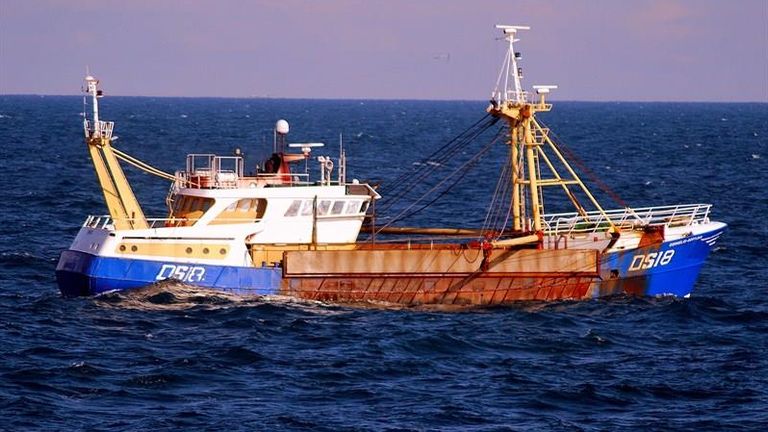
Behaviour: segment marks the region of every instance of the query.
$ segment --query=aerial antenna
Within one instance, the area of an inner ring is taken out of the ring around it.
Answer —
[[[96,78],[89,74],[84,79],[86,86],[86,93],[91,95],[92,99],[92,107],[93,137],[102,137],[101,124],[99,120],[98,103],[98,98],[102,97],[103,93],[98,87],[99,82]],[[88,134],[87,129],[87,122],[85,123],[86,129],[86,135]]]
[[[522,90],[521,80],[523,75],[522,70],[518,65],[518,61],[522,55],[514,50],[514,43],[520,40],[515,38],[518,31],[523,30],[530,30],[529,26],[496,25],[495,27],[502,30],[504,39],[508,41],[508,50],[498,77],[495,88],[491,96],[492,100],[501,103],[505,103],[511,101],[522,104],[526,101],[526,92]]]
[[[284,151],[286,137],[290,130],[289,123],[283,119],[279,119],[276,123],[273,132],[273,153],[283,153]]]
[[[339,168],[338,170],[339,184],[343,184],[346,183],[346,154],[344,150],[343,141],[343,133],[339,133]]]
[[[308,161],[312,148],[319,147],[323,147],[325,143],[289,143],[288,146],[290,148],[300,148],[304,156],[305,160],[305,174],[309,173],[308,172]]]
[[[83,118],[85,123],[83,124],[87,124],[87,97],[86,95],[88,91],[85,85],[81,85],[81,91],[83,94],[83,110],[81,114]],[[87,64],[86,67],[86,76],[90,76],[89,66]],[[86,131],[86,137],[88,136],[87,127],[88,126],[85,127]]]

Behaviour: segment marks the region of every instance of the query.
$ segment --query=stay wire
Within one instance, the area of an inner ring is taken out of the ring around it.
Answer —
[[[444,167],[446,162],[454,157],[456,153],[466,148],[466,144],[470,143],[496,123],[496,119],[494,118],[474,130],[470,135],[466,136],[460,141],[458,141],[448,149],[444,149],[442,155],[438,158],[434,158],[426,163],[426,168],[419,171],[409,173],[407,181],[400,181],[401,188],[391,196],[387,198],[381,209],[382,212],[387,211],[397,203],[415,188],[421,184],[421,181],[432,175],[436,171]]]
[[[490,116],[490,114],[486,114],[459,134],[428,156],[418,161],[422,165],[427,163],[438,155],[445,151],[446,148],[452,146],[454,142],[458,141],[464,136],[468,134],[476,127]],[[410,169],[403,173],[393,180],[383,185],[381,189],[382,191],[388,188],[390,184],[394,187],[410,176],[415,169]]]
[[[588,178],[592,181],[615,202],[624,208],[629,207],[623,199],[612,189],[597,176],[593,171],[589,169],[585,162],[574,152],[567,146],[563,142],[550,128],[550,134],[553,139],[552,142],[556,147],[560,149],[578,166],[580,170],[586,174]],[[547,127],[543,122],[540,122],[542,126]]]
[[[397,191],[397,193],[392,193],[392,197],[388,199],[389,206],[400,199],[418,185],[420,181],[429,176],[440,168],[457,153],[463,149],[480,134],[489,128],[494,122],[487,122],[472,130],[469,134],[465,134],[461,139],[448,146],[444,146],[428,158],[423,160],[420,164],[420,168],[409,172],[402,179],[398,180],[391,192]],[[439,153],[440,157],[434,157]]]
[[[462,180],[471,170],[484,154],[490,150],[490,145],[482,149],[478,154],[477,159],[473,158],[467,166],[462,170],[459,177],[432,200],[421,207],[399,218],[399,220],[404,220],[424,210],[436,202],[446,194]],[[454,172],[449,177],[449,178],[453,176]]]
[[[507,172],[509,168],[509,164],[505,163],[501,167],[501,172],[497,180],[497,183],[490,203],[486,215],[483,225],[483,232],[489,231],[493,217],[497,207],[497,201],[499,201],[504,197],[500,194],[504,186],[502,185],[506,182]]]
[[[472,167],[483,155],[489,151],[501,135],[502,130],[499,130],[493,139],[474,156],[450,174],[440,182],[412,203],[412,204],[390,220],[384,225],[378,228],[375,233],[378,233],[382,230],[398,220],[404,219],[403,215],[406,214],[425,197],[433,192],[449,179],[459,172],[468,171],[467,167]],[[429,203],[416,211],[417,212],[422,210],[432,204],[454,186],[459,182],[455,180],[450,187]],[[466,172],[461,176],[466,175]],[[415,212],[408,215],[415,214]]]
[[[505,224],[506,223],[502,223],[502,219],[508,214],[511,208],[511,200],[507,199],[509,192],[509,185],[505,185],[500,192],[503,194],[492,216],[492,219],[488,231],[498,231],[503,232]]]

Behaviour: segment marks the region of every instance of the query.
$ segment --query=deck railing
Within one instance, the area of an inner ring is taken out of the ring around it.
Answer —
[[[695,225],[708,222],[711,204],[689,204],[687,205],[665,206],[608,210],[604,214],[597,211],[587,212],[585,216],[577,213],[568,213],[546,214],[542,216],[542,220],[545,233],[551,235],[589,233],[605,231],[609,229],[611,223],[624,230],[637,228],[648,225],[663,225],[670,227]]]
[[[112,137],[114,126],[114,122],[110,121],[99,121],[98,123],[100,136],[110,140]],[[95,124],[91,121],[86,119],[84,122],[84,129],[86,133],[86,137],[95,132]]]
[[[555,235],[585,234],[608,231],[611,222],[623,230],[629,230],[649,225],[663,225],[669,227],[690,226],[709,222],[709,215],[711,208],[711,204],[691,204],[685,205],[618,209],[605,211],[605,215],[597,211],[589,212],[584,216],[577,213],[567,213],[547,214],[542,217],[545,235]],[[91,215],[83,223],[83,227],[99,229],[111,229],[113,225],[112,218],[108,215]],[[147,218],[149,229],[178,226],[181,221],[187,224],[192,220],[176,218]]]
[[[150,218],[146,219],[149,229],[178,227],[187,226],[192,226],[202,218],[177,218]],[[113,219],[108,215],[89,215],[81,227],[96,229],[105,229],[110,230],[114,229]],[[225,218],[217,217],[214,224],[220,224],[229,223],[233,224],[238,223],[252,223],[261,221],[260,218],[245,219],[241,218]],[[340,216],[360,216],[360,214],[342,215]]]
[[[229,189],[269,185],[270,186],[299,186],[314,185],[309,180],[309,173],[260,173],[250,176],[245,176],[242,156],[217,156],[213,154],[188,154],[186,164],[186,169],[175,172],[176,182],[172,185],[170,195],[182,188]]]
[[[271,186],[304,186],[318,184],[309,181],[309,174],[303,173],[259,173],[254,177],[248,177],[243,179],[246,181],[250,181],[254,180],[262,182]]]
[[[83,228],[104,229],[113,229],[114,225],[114,222],[111,216],[107,215],[89,215],[86,219],[82,226]],[[168,226],[167,223],[181,220],[178,218],[148,218],[146,220],[150,229],[155,228],[159,228]]]
[[[103,229],[107,229],[113,226],[112,218],[108,215],[89,215],[86,219],[82,226],[84,228]]]
[[[241,156],[219,156],[212,154],[188,154],[186,162],[186,170],[176,172],[177,187],[215,188],[220,189],[234,188],[238,187],[238,181],[243,175],[243,160]]]

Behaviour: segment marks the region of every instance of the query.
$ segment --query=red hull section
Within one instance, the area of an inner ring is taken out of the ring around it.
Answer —
[[[581,299],[587,297],[591,287],[596,284],[597,277],[517,277],[501,276],[465,277],[369,277],[352,278],[348,277],[292,278],[284,281],[282,292],[287,295],[314,300],[340,303],[377,302],[411,305],[439,304],[448,305],[494,305],[529,300],[550,300]]]
[[[453,248],[397,250],[387,248],[363,250],[333,251],[291,251],[285,253],[281,293],[305,299],[335,302],[380,302],[409,305],[441,304],[446,305],[494,305],[526,300],[582,299],[591,295],[591,289],[599,284],[599,253],[595,251],[517,249],[494,249],[488,256],[477,250]]]

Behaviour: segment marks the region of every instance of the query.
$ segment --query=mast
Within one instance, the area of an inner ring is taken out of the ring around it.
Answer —
[[[496,29],[501,29],[508,44],[506,55],[493,92],[491,96],[491,105],[488,110],[492,115],[503,118],[508,122],[510,154],[509,162],[511,167],[512,207],[512,222],[514,231],[523,231],[523,221],[524,203],[522,199],[522,188],[525,176],[520,155],[524,145],[528,148],[532,148],[532,138],[530,132],[530,123],[522,112],[526,105],[527,96],[521,85],[522,71],[517,62],[521,58],[520,53],[514,51],[514,43],[518,41],[515,37],[519,30],[530,30],[529,26],[518,26],[496,25]],[[537,205],[533,205],[532,208],[535,227],[539,218]],[[530,185],[532,191],[537,191],[535,180]],[[526,153],[526,159],[530,163],[532,157]],[[533,198],[538,196],[538,192],[530,194]],[[534,178],[531,173],[529,169],[529,178]],[[540,231],[540,223],[536,229]]]
[[[99,119],[98,100],[103,95],[102,90],[98,89],[99,81],[89,74],[84,78],[87,86],[86,91],[92,98],[92,122],[84,119],[84,130],[86,143],[111,217],[116,229],[147,229],[148,225],[140,206],[121,168],[111,145],[114,122],[104,122]]]
[[[560,186],[579,214],[586,218],[587,213],[568,186],[575,185],[579,187],[608,224],[611,232],[617,233],[618,229],[563,156],[549,136],[549,130],[541,126],[536,119],[536,113],[550,111],[553,105],[546,103],[546,97],[557,85],[534,85],[533,87],[540,100],[534,101],[522,87],[522,68],[517,64],[522,55],[514,50],[517,33],[522,30],[531,30],[528,26],[495,25],[502,31],[504,40],[508,43],[507,52],[493,92],[487,112],[496,117],[504,119],[508,124],[512,191],[512,227],[515,232],[532,231],[538,233],[543,231],[544,204],[543,199],[543,186]],[[530,204],[532,227],[524,224],[526,205],[524,194],[526,185]],[[545,161],[545,166],[552,174],[552,178],[542,178],[540,160]],[[553,161],[564,167],[570,178],[561,176]],[[547,150],[553,153],[554,158],[547,155]]]

